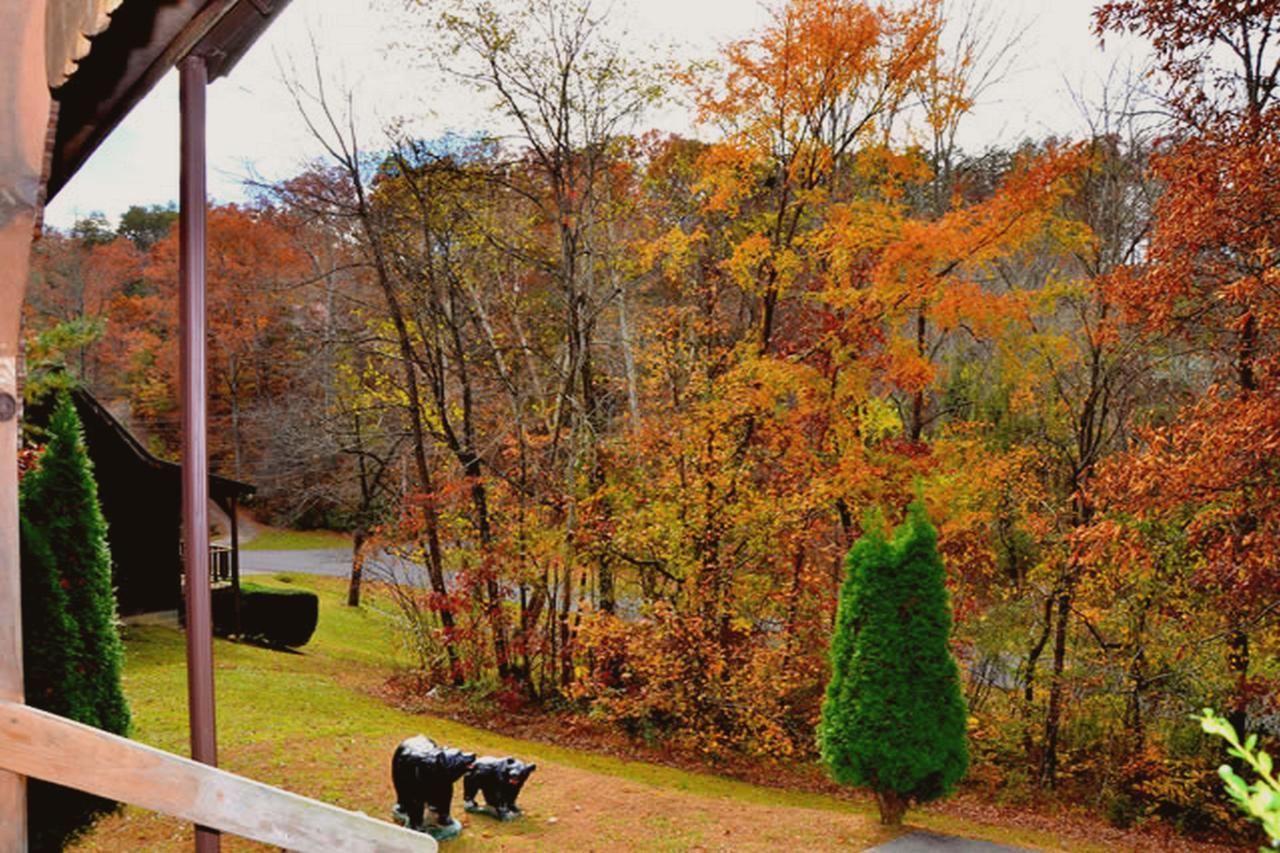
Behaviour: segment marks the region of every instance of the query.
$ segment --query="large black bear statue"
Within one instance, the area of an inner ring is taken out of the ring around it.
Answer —
[[[504,820],[513,819],[523,814],[515,802],[529,776],[536,768],[536,764],[527,764],[515,758],[482,757],[476,760],[473,767],[466,773],[463,784],[465,808],[469,811],[484,811]],[[476,795],[482,791],[487,808],[482,808],[476,804]]]
[[[454,783],[472,768],[476,761],[476,754],[439,746],[427,737],[419,735],[403,741],[396,749],[392,761],[392,779],[398,801],[395,810],[397,817],[402,817],[412,829],[431,833],[432,825],[424,823],[424,807],[431,810],[436,828],[461,830],[450,816]]]

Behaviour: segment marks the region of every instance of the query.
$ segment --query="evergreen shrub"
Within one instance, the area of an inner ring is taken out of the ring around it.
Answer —
[[[883,824],[899,824],[908,805],[933,800],[950,794],[968,767],[967,718],[958,669],[949,647],[951,616],[943,565],[937,550],[937,535],[918,500],[891,541],[886,540],[883,518],[872,513],[864,524],[865,533],[849,553],[831,650],[832,671],[817,733],[822,756],[837,782],[871,788],[877,797]]]

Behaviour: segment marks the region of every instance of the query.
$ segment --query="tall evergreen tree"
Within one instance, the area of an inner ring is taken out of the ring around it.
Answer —
[[[78,627],[69,615],[68,595],[62,584],[56,561],[45,538],[27,516],[20,517],[20,551],[23,636],[24,686],[27,704],[57,715],[77,719],[89,705],[87,683],[75,665],[82,657]]]
[[[121,685],[123,647],[118,633],[105,524],[98,501],[96,484],[82,438],[81,426],[69,395],[62,393],[48,429],[49,443],[37,467],[23,478],[21,490],[21,524],[25,692],[31,705],[118,734],[127,734],[131,718]],[[30,783],[28,805],[32,851],[60,851],[67,841],[90,826],[95,816],[115,807],[112,802],[78,791],[34,780]]]
[[[24,478],[22,485],[22,515],[40,532],[52,553],[68,602],[68,611],[79,632],[79,648],[74,650],[73,666],[88,681],[85,706],[70,709],[75,719],[115,734],[128,734],[130,715],[121,686],[123,646],[118,633],[106,526],[97,497],[97,487],[82,436],[82,428],[69,393],[61,392],[48,427],[48,444],[38,467]]]
[[[75,665],[82,658],[78,627],[69,615],[67,591],[63,587],[54,556],[41,532],[24,516],[20,521],[24,679],[26,704],[65,717],[80,720],[90,705],[87,681]],[[60,851],[68,839],[89,825],[92,814],[111,804],[64,787],[33,779],[28,782],[28,801],[30,846],[33,851]]]
[[[848,555],[846,581],[841,592],[836,631],[831,648],[832,676],[828,686],[818,731],[820,750],[834,778],[842,783],[869,787],[875,792],[883,824],[899,825],[908,805],[948,795],[967,770],[966,711],[960,688],[958,667],[948,648],[951,619],[943,565],[936,548],[937,535],[918,500],[890,543],[885,541],[882,518],[869,515],[863,536]]]

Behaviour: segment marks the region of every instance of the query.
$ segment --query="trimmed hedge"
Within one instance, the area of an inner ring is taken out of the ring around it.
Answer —
[[[318,596],[312,591],[271,587],[248,583],[241,583],[241,637],[276,648],[303,646],[310,640],[317,626],[319,605]],[[228,586],[213,590],[212,607],[215,633],[225,636],[235,632],[234,590]]]

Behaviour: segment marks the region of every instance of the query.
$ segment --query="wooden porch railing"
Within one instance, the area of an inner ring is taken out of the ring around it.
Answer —
[[[353,853],[434,853],[438,846],[432,837],[272,787],[68,720],[22,704],[0,700],[0,769],[82,790],[117,801],[133,804],[204,826],[295,851]]]
[[[233,552],[230,547],[211,543],[209,547],[209,571],[211,583],[215,585],[232,582],[233,578],[232,566]]]

